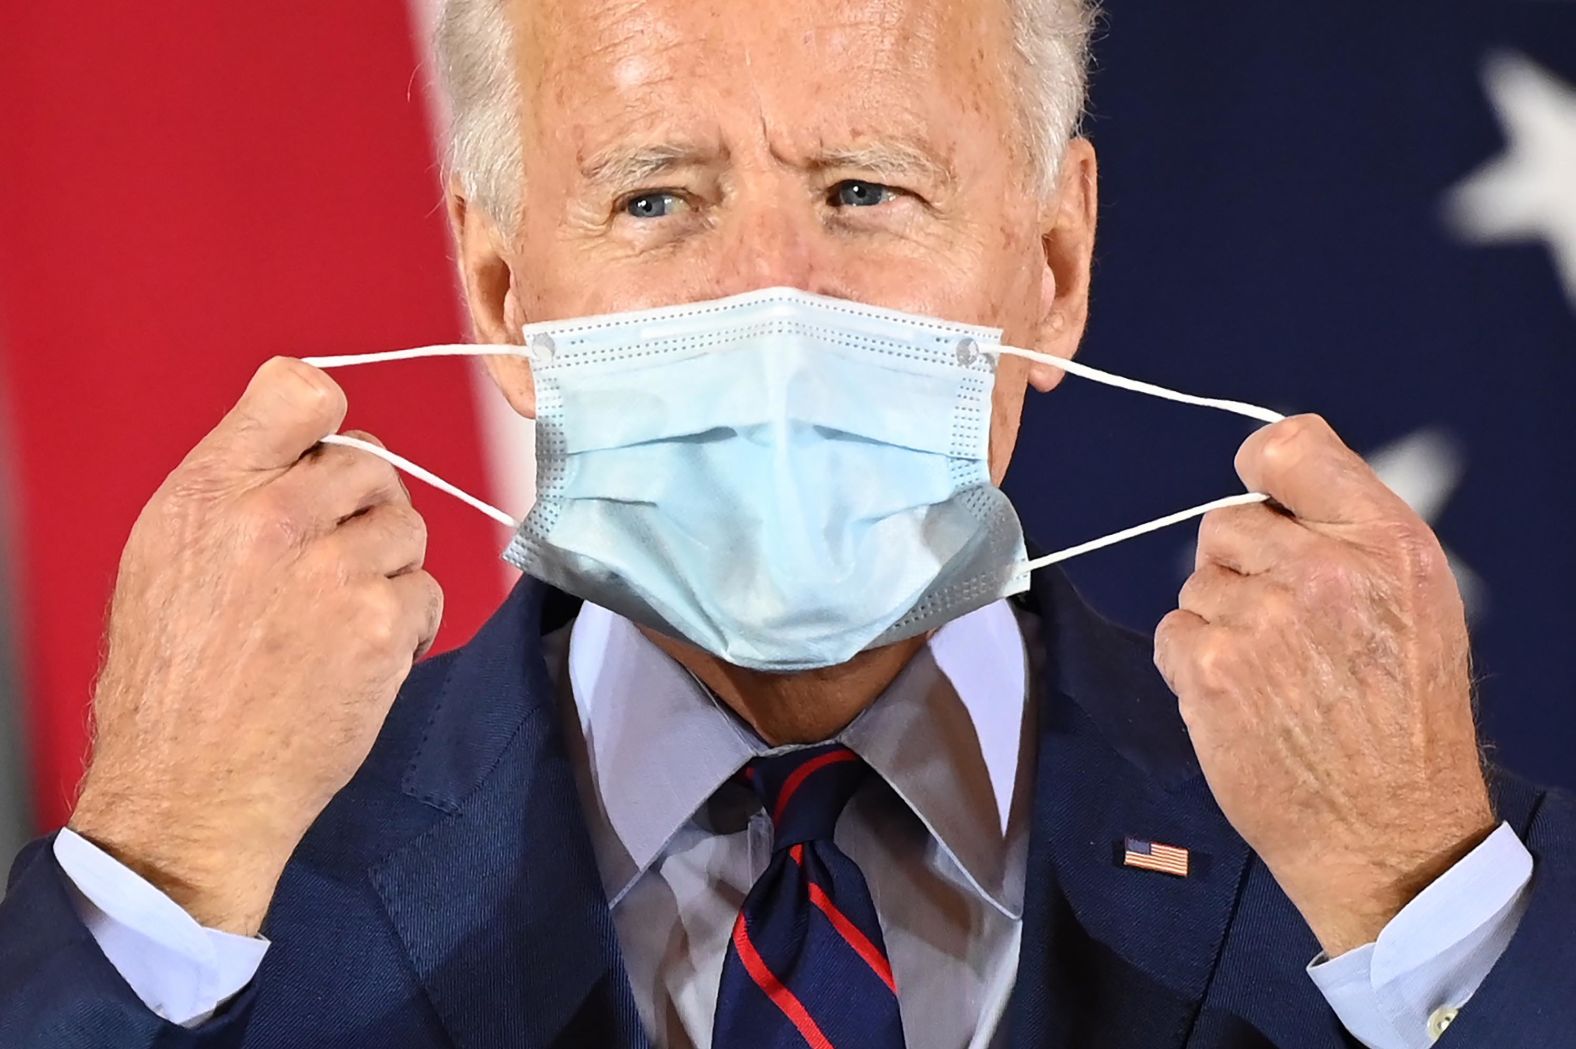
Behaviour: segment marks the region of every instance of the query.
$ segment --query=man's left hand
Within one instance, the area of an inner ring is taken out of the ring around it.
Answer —
[[[1275,502],[1212,512],[1201,524],[1195,571],[1156,633],[1156,662],[1173,689],[1210,788],[1227,818],[1265,863],[1332,957],[1376,939],[1380,931],[1411,899],[1487,836],[1495,824],[1480,762],[1471,698],[1468,640],[1462,601],[1442,548],[1428,526],[1317,416],[1300,416],[1259,430],[1243,444],[1235,463],[1246,486]]]

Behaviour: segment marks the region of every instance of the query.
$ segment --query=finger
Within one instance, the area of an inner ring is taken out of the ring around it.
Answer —
[[[1285,512],[1261,503],[1250,505],[1229,507],[1214,511],[1204,517],[1200,525],[1195,558],[1195,570],[1212,563],[1245,575],[1261,574],[1295,559],[1315,537]]]
[[[1156,627],[1154,638],[1154,663],[1173,693],[1180,696],[1183,687],[1182,672],[1189,658],[1188,653],[1196,648],[1201,638],[1211,627],[1204,619],[1192,612],[1178,608],[1167,614]]]
[[[395,590],[407,617],[406,625],[412,644],[413,658],[419,660],[430,650],[440,626],[444,607],[444,595],[437,581],[428,572],[417,570],[393,578],[389,582]]]
[[[361,450],[340,445],[320,445],[307,453],[288,473],[274,483],[288,489],[321,520],[336,524],[369,508],[387,503],[410,503],[409,496],[396,468],[382,459]],[[346,434],[382,447],[381,442],[371,435],[360,431],[351,431]]]
[[[423,567],[428,536],[426,524],[420,514],[407,503],[389,502],[371,508],[341,524],[331,538],[338,557],[362,570],[392,577],[417,572]]]
[[[1205,564],[1188,578],[1179,592],[1178,605],[1180,610],[1190,612],[1209,623],[1223,622],[1233,617],[1234,611],[1240,607],[1247,596],[1249,578],[1229,568],[1214,564]]]
[[[1236,470],[1249,490],[1265,493],[1302,520],[1319,523],[1354,523],[1393,513],[1399,500],[1360,457],[1344,444],[1323,419],[1312,414],[1294,417],[1256,431],[1243,443],[1236,457]]]
[[[348,410],[344,392],[327,374],[294,358],[274,357],[257,370],[238,402],[211,433],[201,441],[193,455],[214,455],[240,470],[273,470],[289,467],[325,436],[336,431]]]

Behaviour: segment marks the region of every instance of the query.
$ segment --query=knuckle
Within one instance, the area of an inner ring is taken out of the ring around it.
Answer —
[[[1234,604],[1238,596],[1237,577],[1229,570],[1215,564],[1205,564],[1193,572],[1184,583],[1178,595],[1178,607],[1209,618],[1214,613]]]
[[[386,462],[378,459],[379,467],[376,473],[376,491],[387,493],[391,496],[397,496],[396,502],[403,505],[410,506],[409,497],[397,468]]]
[[[399,643],[403,633],[403,608],[391,589],[379,580],[380,585],[370,586],[362,590],[357,615],[361,635],[372,648],[379,651],[392,647]]]
[[[1207,552],[1218,548],[1225,537],[1229,521],[1225,518],[1223,510],[1215,510],[1207,514],[1201,519],[1198,531],[1197,545],[1200,550]]]
[[[1260,624],[1283,624],[1295,620],[1298,610],[1298,603],[1295,596],[1285,587],[1273,586],[1263,591],[1260,596],[1260,614],[1257,618]]]
[[[421,576],[426,594],[427,608],[430,620],[434,623],[441,618],[445,605],[445,596],[442,587],[430,573],[422,572]]]
[[[426,551],[429,539],[429,529],[424,517],[410,505],[404,504],[401,508],[401,516],[406,520],[409,531],[409,543],[422,553]]]
[[[382,519],[379,542],[388,544],[388,549],[409,555],[418,560],[425,555],[428,539],[427,525],[423,517],[411,505],[399,503],[382,507],[377,511]]]
[[[1410,583],[1419,584],[1432,581],[1448,570],[1447,559],[1435,535],[1425,527],[1410,521],[1396,526],[1392,540],[1392,546],[1399,561],[1399,566],[1404,578]]]
[[[424,547],[426,540],[426,523],[420,514],[409,504],[396,503],[377,507],[371,512],[377,515],[379,525],[377,541],[391,543],[401,548]]]
[[[1170,668],[1174,661],[1177,645],[1176,632],[1185,613],[1178,608],[1166,614],[1156,626],[1153,637],[1154,661],[1156,666],[1164,672]]]
[[[243,534],[248,544],[270,550],[287,550],[303,545],[310,534],[310,524],[302,510],[280,494],[276,488],[264,487],[251,495],[241,512]]]
[[[1309,558],[1303,562],[1294,584],[1295,593],[1300,605],[1313,610],[1345,607],[1358,592],[1360,586],[1357,572],[1342,559],[1326,556]]]
[[[1234,680],[1238,656],[1236,645],[1222,635],[1217,633],[1205,637],[1198,645],[1192,655],[1194,679],[1199,689],[1207,694],[1218,694],[1228,690]]]

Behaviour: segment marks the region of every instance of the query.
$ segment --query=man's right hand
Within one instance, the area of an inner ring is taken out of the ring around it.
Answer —
[[[109,619],[107,657],[96,688],[94,752],[70,826],[156,885],[206,926],[247,935],[258,932],[283,867],[311,823],[363,762],[412,663],[430,646],[441,616],[442,592],[423,566],[427,533],[393,467],[362,451],[317,443],[338,429],[346,412],[345,394],[326,374],[297,360],[276,357],[257,372],[238,404],[165,481],[138,518],[123,554]]]

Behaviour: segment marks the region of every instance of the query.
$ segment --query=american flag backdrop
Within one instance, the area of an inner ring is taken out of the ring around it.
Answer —
[[[1576,787],[1576,666],[1567,653],[1576,629],[1576,440],[1568,404],[1576,385],[1576,4],[1565,0],[1437,0],[1427,3],[1160,4],[1107,0],[1089,129],[1102,154],[1102,226],[1087,361],[1174,387],[1324,414],[1440,532],[1470,598],[1484,723],[1505,763]],[[175,1],[159,5],[10,4],[0,22],[0,666],[0,848],[63,820],[83,761],[88,702],[117,555],[139,506],[267,356],[366,351],[462,338],[433,145],[443,115],[427,88],[425,43],[432,3],[220,4]],[[1056,548],[1237,489],[1230,458],[1245,431],[1229,420],[1074,382],[1031,402],[1009,488],[1037,542]],[[466,364],[443,360],[345,372],[352,424],[517,514],[530,502],[530,435]],[[433,492],[414,492],[432,530],[430,565],[449,595],[443,646],[465,639],[508,585],[497,527]],[[1192,553],[1185,527],[1091,556],[1070,569],[1087,594],[1114,617],[1147,629],[1170,607]]]

